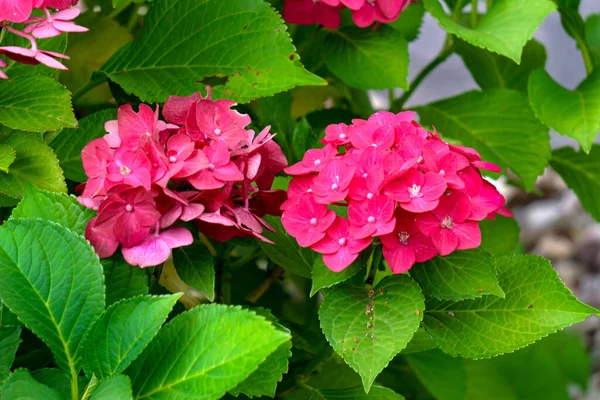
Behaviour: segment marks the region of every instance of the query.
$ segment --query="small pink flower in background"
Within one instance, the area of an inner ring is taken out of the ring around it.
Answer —
[[[71,8],[52,14],[45,8],[46,17],[33,17],[28,20],[29,25],[24,29],[24,33],[31,33],[33,37],[40,39],[54,37],[66,32],[85,32],[89,29],[77,25],[71,21],[80,15],[81,10],[77,8]]]
[[[393,113],[382,111],[374,114],[366,120],[354,120],[350,126],[344,124],[330,125],[326,130],[323,149],[309,149],[301,162],[287,168],[286,172],[296,176],[289,183],[288,198],[282,205],[284,228],[304,247],[308,246],[322,254],[325,265],[334,271],[340,271],[352,263],[358,256],[354,247],[345,247],[347,243],[360,243],[359,247],[377,237],[381,240],[383,254],[393,273],[404,273],[416,263],[427,261],[439,254],[446,255],[456,250],[470,249],[480,245],[481,237],[478,221],[498,215],[511,216],[510,211],[504,206],[505,200],[490,182],[483,180],[479,168],[497,169],[484,162],[474,149],[444,143],[437,132],[428,132],[412,119],[417,115],[412,112]],[[324,216],[333,213],[327,206],[347,207],[347,218],[339,215],[322,223]]]
[[[340,11],[340,6],[331,6],[320,0],[285,0],[283,12],[283,16],[286,22],[303,25],[309,25],[318,23],[328,28],[333,29],[338,28],[341,22]]]
[[[101,257],[109,257],[120,248],[126,262],[143,268],[163,263],[171,255],[171,249],[191,244],[194,238],[188,229],[178,225],[179,221],[192,222],[206,235],[216,240],[226,240],[236,237],[253,237],[268,242],[262,232],[273,229],[262,217],[266,214],[281,215],[280,207],[285,200],[285,192],[270,189],[275,176],[287,166],[287,161],[268,128],[256,135],[254,131],[245,129],[251,118],[232,109],[234,102],[221,100],[212,102],[210,88],[205,98],[198,93],[191,96],[169,98],[164,109],[165,121],[159,120],[159,110],[142,104],[137,112],[129,105],[120,107],[117,120],[105,123],[106,135],[89,143],[81,152],[84,169],[89,178],[79,199],[81,204],[98,211],[98,216],[91,220],[86,229],[86,236]],[[324,219],[319,226],[323,233],[336,216],[328,212],[325,205],[317,205],[325,208]],[[331,157],[336,153],[333,147]]]

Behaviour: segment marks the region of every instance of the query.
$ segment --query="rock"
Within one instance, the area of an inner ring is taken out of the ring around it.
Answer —
[[[547,234],[549,235],[542,236],[534,248],[532,249],[531,253],[536,254],[554,261],[555,260],[562,260],[571,258],[575,253],[575,246],[571,239],[566,237],[553,234]]]

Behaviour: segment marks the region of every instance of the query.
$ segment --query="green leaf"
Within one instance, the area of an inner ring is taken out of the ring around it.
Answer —
[[[410,4],[400,15],[398,19],[388,25],[395,30],[402,34],[405,39],[410,42],[414,40],[419,36],[424,17],[425,11],[422,2]]]
[[[423,352],[437,348],[437,344],[433,340],[429,334],[424,328],[420,327],[415,333],[413,337],[404,350],[402,350],[401,354],[407,354]]]
[[[79,121],[79,128],[73,129],[65,129],[52,140],[50,145],[54,150],[64,171],[65,177],[77,182],[85,182],[88,178],[83,169],[81,158],[81,151],[89,142],[106,134],[104,127],[105,122],[117,119],[117,109],[108,109],[93,114]]]
[[[148,294],[148,277],[145,270],[137,267],[134,267],[125,262],[122,256],[116,255],[109,259],[102,260],[105,278],[106,292],[106,304],[110,305],[122,299]]]
[[[227,84],[213,88],[217,97],[224,97],[244,103],[258,97],[267,96],[301,85],[320,85],[325,83],[322,79],[305,70],[301,65],[281,17],[264,0],[228,0],[226,8],[221,0],[182,0],[175,2],[168,0],[156,0],[145,18],[141,37],[130,45],[126,45],[103,66],[101,71],[128,92],[147,102],[163,102],[171,95],[188,95],[202,88],[195,84],[210,76],[227,77]]]
[[[63,372],[58,369],[54,368],[42,368],[31,372],[34,379],[38,382],[43,384],[56,390],[60,393],[62,398],[67,399],[71,398],[71,384],[70,380]],[[79,388],[80,392],[84,389],[85,385],[81,385]]]
[[[278,382],[282,381],[283,374],[287,372],[289,367],[289,359],[292,354],[291,350],[292,344],[290,339],[278,347],[274,352],[270,354],[264,362],[259,365],[258,369],[253,372],[248,378],[233,389],[228,392],[237,397],[241,393],[249,397],[267,396],[273,398],[276,392]]]
[[[423,384],[432,394],[437,400],[466,399],[467,385],[467,374],[463,359],[450,357],[438,350],[434,350],[406,356],[406,360],[419,379]]]
[[[7,145],[0,144],[0,171],[5,172],[3,173],[8,173],[10,165],[15,161],[16,154],[13,148]]]
[[[493,295],[504,298],[504,293],[498,282],[494,268],[494,261],[490,254],[478,249],[464,251],[458,251],[444,257],[439,256],[422,264],[418,264],[410,270],[410,274],[419,284],[425,293],[441,300],[463,300],[471,298],[478,298],[484,295]]]
[[[345,285],[338,286],[328,293],[320,308],[319,313],[322,330],[334,350],[356,371],[360,374],[364,388],[368,392],[378,374],[386,367],[390,360],[408,344],[423,318],[424,300],[418,285],[408,275],[397,275],[385,279],[376,287],[370,290],[364,287]]]
[[[543,45],[534,40],[529,41],[524,47],[520,65],[509,58],[492,53],[459,40],[456,43],[456,50],[463,60],[477,83],[484,90],[495,88],[509,88],[518,90],[523,92],[527,92],[527,87],[529,75],[535,70],[544,67],[546,63],[546,51]]]
[[[352,87],[364,89],[381,89],[393,87],[408,88],[407,80],[409,59],[407,43],[401,33],[382,24],[376,32],[370,30],[351,27],[328,31],[323,47],[323,59],[331,71],[346,84]]]
[[[404,397],[387,388],[379,386],[373,386],[367,394],[362,387],[356,387],[344,389],[319,389],[307,387],[296,392],[289,398],[292,400],[403,400]]]
[[[3,400],[64,400],[61,396],[58,391],[36,381],[27,370],[18,370],[11,374],[2,387],[0,392]]]
[[[264,231],[263,235],[275,243],[274,245],[260,241],[259,244],[266,256],[274,263],[288,271],[297,275],[307,278],[311,278],[311,269],[318,255],[308,248],[301,248],[293,237],[287,234],[282,225],[279,217],[266,216],[264,219],[275,228],[276,232]]]
[[[98,384],[92,393],[90,400],[112,400],[116,399],[123,400],[133,400],[131,383],[128,377],[123,375],[118,375],[106,379],[98,383]]]
[[[481,246],[484,250],[496,256],[505,255],[511,255],[515,253],[519,245],[520,235],[520,231],[518,223],[515,218],[509,218],[497,215],[495,220],[485,219],[479,223],[482,237]]]
[[[0,296],[5,304],[15,313],[24,324],[47,344],[53,353],[57,366],[64,372],[76,377],[80,361],[81,342],[91,322],[99,316],[104,307],[104,294],[102,270],[98,257],[84,238],[51,221],[22,219],[9,219],[0,230]]]
[[[522,49],[531,38],[533,34],[548,14],[557,8],[551,0],[529,0],[525,3],[521,0],[496,0],[489,11],[482,17],[474,29],[464,27],[447,15],[438,0],[424,0],[425,8],[440,24],[448,33],[453,34],[473,45],[508,57],[520,64]]]
[[[2,143],[12,147],[16,153],[16,158],[14,162],[11,166],[8,174],[0,173],[0,191],[6,195],[15,198],[21,198],[28,183],[32,184],[39,189],[55,192],[67,193],[67,189],[63,174],[56,157],[51,148],[40,138],[39,134],[22,132],[14,132]]]
[[[584,208],[596,221],[600,221],[600,145],[593,145],[588,155],[581,152],[576,152],[573,148],[567,147],[561,148],[554,151],[550,165],[562,178],[566,183],[577,195],[579,200]]]
[[[0,326],[0,384],[2,384],[7,377],[15,358],[16,353],[21,342],[20,336],[21,332],[21,327],[17,326]]]
[[[132,381],[134,395],[135,399],[175,399],[192,397],[206,399],[217,399],[244,380],[272,353],[285,342],[290,339],[290,335],[277,329],[263,317],[249,311],[217,304],[198,306],[177,316],[160,330],[157,336],[126,372]]]
[[[173,259],[176,270],[181,279],[187,284],[201,292],[212,302],[215,298],[215,262],[210,252],[205,245],[199,242],[195,242],[190,246],[174,249],[173,254]]]
[[[585,35],[588,47],[594,60],[597,67],[600,66],[600,14],[592,14],[586,19],[585,26]]]
[[[545,70],[539,70],[531,74],[529,81],[529,95],[531,106],[540,120],[545,124],[561,134],[572,138],[578,141],[584,151],[588,153],[600,129],[600,68],[598,68],[583,81],[575,91],[571,91],[557,84]]]
[[[466,146],[475,148],[481,155],[483,159],[497,164],[504,170],[509,168],[520,177],[527,189],[533,189],[537,176],[542,174],[551,156],[548,129],[539,122],[530,107],[527,98],[520,92],[507,89],[495,89],[485,92],[472,91],[453,98],[443,100],[417,109],[423,124],[435,126],[443,136],[458,140]]]
[[[12,78],[8,80],[0,81],[0,123],[14,129],[29,131],[50,131],[62,128],[78,126],[73,112],[70,100],[70,93],[61,85],[50,77],[39,75],[26,75]]]
[[[505,292],[505,298],[486,296],[480,299],[462,301],[457,303],[434,300],[428,301],[424,321],[425,327],[442,350],[450,355],[476,359],[491,357],[516,350],[532,343],[558,330],[583,320],[597,310],[578,301],[559,279],[550,262],[540,257],[531,255],[505,256],[496,259],[496,268],[500,284]]]
[[[166,320],[174,305],[181,294],[164,296],[139,296],[134,298],[122,300],[110,306],[93,325],[83,345],[82,355],[84,360],[83,366],[87,376],[95,375],[99,380],[122,373],[146,347],[156,335],[162,325]]]
[[[362,254],[357,258],[358,259],[345,269],[340,272],[333,272],[324,264],[323,259],[319,254],[315,260],[312,269],[312,278],[311,297],[321,289],[330,287],[345,281],[351,278],[366,266],[367,257]]]
[[[10,218],[17,218],[42,219],[55,222],[82,236],[89,221],[96,214],[93,210],[86,208],[80,204],[74,196],[37,190],[31,184],[25,187],[23,199],[13,211]]]

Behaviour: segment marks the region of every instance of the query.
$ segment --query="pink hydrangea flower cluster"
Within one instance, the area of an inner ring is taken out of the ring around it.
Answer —
[[[394,273],[401,273],[410,269],[415,262],[424,262],[439,254],[445,256],[456,250],[471,249],[480,246],[481,234],[478,223],[486,218],[494,219],[497,214],[508,216],[513,215],[505,207],[505,200],[492,184],[481,177],[480,169],[500,172],[500,167],[482,160],[474,149],[449,144],[441,140],[439,135],[426,130],[413,120],[415,112],[398,113],[378,112],[366,120],[354,120],[352,125],[340,124],[328,126],[325,132],[324,147],[307,151],[302,161],[285,169],[286,173],[294,176],[289,185],[288,198],[283,205],[282,223],[287,232],[295,238],[299,245],[323,254],[324,263],[332,270],[338,272],[349,266],[371,243],[373,237],[378,237],[382,244],[384,256]],[[328,205],[346,206],[348,219],[337,215]]]
[[[308,25],[316,23],[320,24],[330,29],[334,29],[340,26],[341,20],[340,12],[346,8],[351,10],[354,23],[360,27],[367,27],[371,25],[375,22],[386,23],[394,22],[398,18],[400,14],[410,3],[419,0],[285,0],[283,12],[283,16],[286,21],[293,24]]]
[[[210,89],[206,98],[197,93],[188,97],[170,97],[163,108],[165,122],[159,119],[158,106],[156,112],[146,105],[141,105],[137,113],[128,105],[119,108],[117,120],[107,122],[105,128],[108,134],[89,143],[82,151],[82,162],[88,178],[79,200],[84,205],[99,212],[86,227],[86,236],[102,259],[113,255],[119,246],[126,261],[132,265],[147,267],[161,264],[169,257],[172,248],[190,245],[193,240],[191,231],[175,223],[194,221],[203,233],[217,240],[251,236],[267,241],[261,234],[264,228],[273,230],[261,217],[267,214],[280,215],[280,205],[285,199],[285,192],[271,189],[274,178],[287,164],[287,160],[267,128],[258,134],[245,128],[251,123],[250,117],[233,110],[234,102],[225,100],[212,101]]]
[[[30,42],[31,47],[27,48],[16,46],[0,46],[0,55],[4,55],[10,59],[28,65],[34,65],[43,64],[55,69],[68,70],[58,59],[68,59],[67,55],[39,49],[36,39],[43,39],[58,36],[65,32],[86,32],[87,28],[79,26],[72,22],[80,14],[80,10],[74,7],[80,0],[0,0],[0,30],[4,29],[8,32],[26,39]],[[44,11],[45,17],[30,16],[34,9],[40,9]],[[11,23],[21,23],[25,25],[23,30],[16,29]],[[7,74],[0,69],[0,79],[8,79]],[[5,60],[0,59],[0,68],[4,68],[8,65]],[[50,9],[59,10],[51,14]]]

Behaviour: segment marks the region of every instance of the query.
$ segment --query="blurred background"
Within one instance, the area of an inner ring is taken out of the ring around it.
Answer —
[[[561,278],[580,300],[600,309],[600,226],[582,209],[577,198],[566,186],[560,177],[549,168],[538,181],[535,192],[526,193],[501,181],[496,183],[507,198],[509,205],[514,212],[521,228],[521,243],[523,252],[538,254],[551,260]],[[586,76],[583,61],[574,39],[566,34],[561,24],[558,12],[552,12],[533,36],[546,47],[547,55],[546,69],[558,83],[573,90]],[[455,54],[428,76],[415,92],[408,103],[408,107],[425,104],[479,88],[459,56]],[[426,14],[420,37],[409,45],[411,58],[409,82],[431,61],[443,46],[445,33],[431,16]],[[571,394],[574,399],[600,399],[600,318],[593,317],[574,327],[584,337],[592,358],[592,375],[588,394],[582,395],[574,387]],[[584,19],[591,14],[600,13],[600,0],[581,0],[580,11]],[[389,99],[387,91],[373,91],[370,98],[376,108],[389,108]],[[568,146],[579,147],[575,140],[551,132],[551,143],[553,148]],[[600,144],[600,135],[595,141]],[[398,89],[396,96],[403,92]]]

